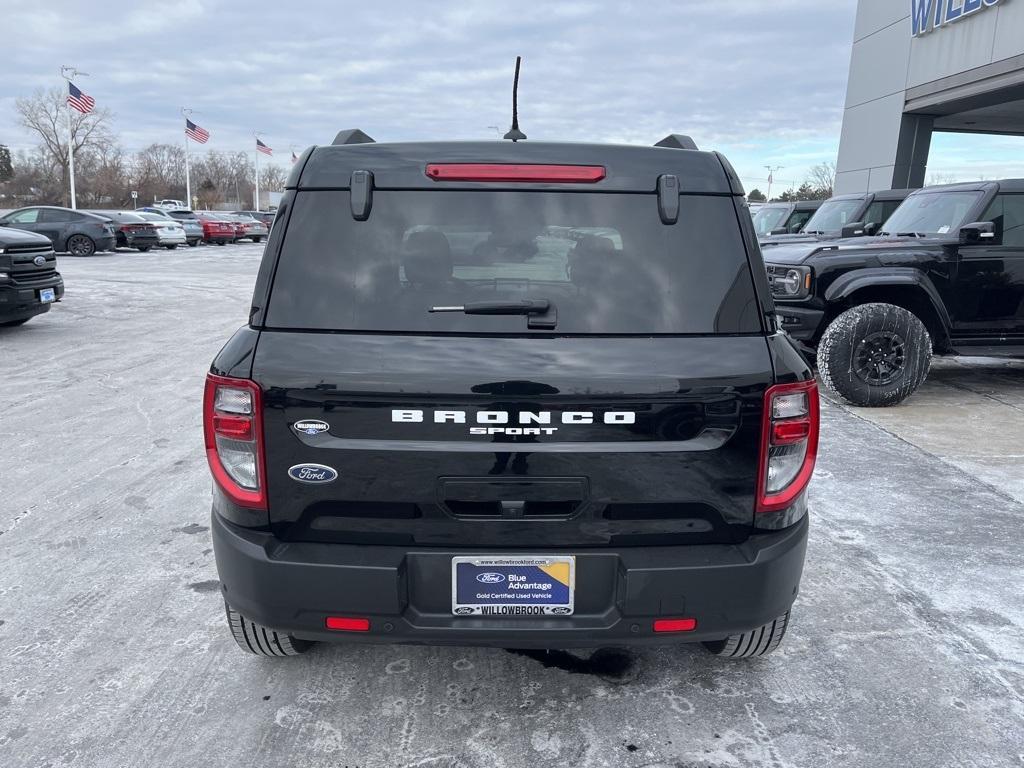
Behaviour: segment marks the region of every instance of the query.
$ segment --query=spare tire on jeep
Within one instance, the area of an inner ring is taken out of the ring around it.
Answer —
[[[824,385],[853,405],[873,407],[895,405],[911,395],[925,379],[929,370],[932,350],[930,337],[922,321],[910,311],[895,305],[883,303],[869,303],[853,307],[837,316],[826,329],[818,345],[817,360],[820,375]]]

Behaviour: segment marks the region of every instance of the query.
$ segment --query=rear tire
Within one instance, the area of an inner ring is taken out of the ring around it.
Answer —
[[[257,236],[252,238],[252,241],[257,244],[261,242],[263,238],[261,236]]]
[[[96,251],[96,243],[87,235],[76,234],[69,237],[65,245],[67,252],[75,256],[92,256]]]
[[[722,640],[703,642],[704,647],[713,654],[721,657],[737,659],[765,656],[775,650],[780,644],[785,634],[790,615],[788,610],[786,613],[765,625],[750,631],[730,636]]]
[[[187,241],[188,248],[189,247],[195,247],[199,245],[199,241],[195,240],[189,240],[191,241]]]
[[[149,251],[151,247],[152,246],[136,246],[136,249],[140,252],[145,253]]]
[[[310,641],[302,640],[286,633],[280,633],[248,619],[224,603],[229,627],[236,643],[243,651],[255,655],[269,657],[283,657],[300,655],[308,650],[314,643]]]
[[[178,247],[177,244],[172,244],[164,246],[167,250],[174,250]]]
[[[929,370],[932,351],[931,339],[922,321],[910,311],[896,305],[881,303],[868,303],[851,308],[834,319],[823,335],[817,349],[818,368],[823,384],[851,405],[873,407],[895,405],[910,396],[926,378]]]

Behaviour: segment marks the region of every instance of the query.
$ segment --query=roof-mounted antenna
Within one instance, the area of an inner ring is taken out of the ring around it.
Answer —
[[[505,134],[503,138],[512,140],[514,142],[527,139],[527,136],[519,129],[518,120],[518,111],[517,107],[519,74],[520,73],[521,57],[517,55],[516,60],[512,99],[513,104],[511,129]]]

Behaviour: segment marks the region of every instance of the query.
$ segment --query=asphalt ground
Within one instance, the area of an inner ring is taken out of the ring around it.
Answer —
[[[65,301],[19,329],[0,329],[0,767],[34,766],[397,766],[499,768],[526,766],[670,766],[692,768],[819,766],[1024,766],[1024,363],[941,360],[923,389],[903,406],[878,412],[824,403],[821,460],[811,491],[812,527],[805,576],[789,633],[779,653],[752,662],[723,662],[692,646],[580,654],[523,655],[494,649],[322,645],[300,659],[268,660],[242,655],[226,629],[209,534],[209,479],[202,448],[200,407],[204,372],[217,349],[244,320],[262,246],[237,246],[59,259],[68,288]]]

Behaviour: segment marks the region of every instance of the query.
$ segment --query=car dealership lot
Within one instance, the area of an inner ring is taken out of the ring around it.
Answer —
[[[1019,539],[1024,511],[1024,362],[943,360],[919,392],[898,409],[847,409],[825,402],[819,473],[811,486],[812,530],[804,581],[790,633],[776,655],[746,663],[722,661],[689,646],[585,655],[517,653],[484,649],[332,646],[295,659],[266,660],[242,655],[226,630],[209,538],[209,484],[202,444],[200,404],[205,370],[222,341],[244,321],[262,245],[139,253],[127,252],[58,260],[68,289],[65,301],[20,329],[0,330],[0,751],[0,765],[127,765],[466,766],[1019,766],[1024,758],[1024,568]]]

